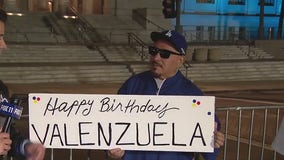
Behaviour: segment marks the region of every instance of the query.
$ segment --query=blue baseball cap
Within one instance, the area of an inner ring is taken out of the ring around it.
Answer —
[[[187,43],[184,36],[174,30],[164,30],[166,31],[158,32],[152,32],[151,34],[151,38],[153,42],[156,42],[158,40],[164,40],[172,44],[175,49],[181,54],[184,55],[186,54],[187,44]]]

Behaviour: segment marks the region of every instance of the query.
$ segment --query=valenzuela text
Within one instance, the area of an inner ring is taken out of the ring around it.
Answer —
[[[56,145],[69,147],[76,146],[106,146],[110,147],[114,145],[117,146],[139,146],[143,147],[148,146],[191,146],[196,145],[203,146],[207,146],[203,133],[201,125],[197,122],[193,130],[188,133],[188,137],[184,140],[178,142],[179,132],[175,129],[180,127],[177,127],[175,123],[164,122],[138,123],[121,122],[109,123],[99,123],[90,122],[84,121],[86,122],[78,122],[77,124],[69,125],[67,123],[59,124],[45,124],[47,125],[43,128],[47,128],[42,132],[38,132],[34,124],[31,125],[32,129],[40,142],[51,146]],[[129,138],[132,134],[133,138]]]

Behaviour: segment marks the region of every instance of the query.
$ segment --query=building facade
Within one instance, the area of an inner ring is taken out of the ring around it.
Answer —
[[[192,39],[205,40],[233,40],[240,39],[253,40],[258,38],[258,32],[260,21],[260,5],[259,1],[245,0],[183,0],[181,8],[182,12],[181,20],[184,32],[186,32]],[[278,24],[279,20],[279,16],[281,12],[281,0],[264,0],[264,39],[275,39],[277,34]]]
[[[259,0],[181,0],[181,19],[180,21],[184,34],[186,34],[189,40],[226,40],[245,39],[249,40],[253,39],[257,39],[260,19],[259,15],[260,13],[260,5]],[[69,13],[66,6],[71,6],[77,10],[80,13],[84,15],[93,14],[97,14],[121,16],[127,16],[131,18],[133,13],[133,9],[142,8],[146,8],[159,11],[162,13],[163,6],[162,5],[163,0],[113,0],[5,0],[2,4],[6,10],[13,12],[29,12],[44,11],[59,12],[63,14]],[[264,8],[264,33],[265,39],[272,39],[276,38],[280,12],[281,14],[281,6],[282,0],[264,0],[265,7]],[[176,25],[175,19],[172,20],[172,26]]]

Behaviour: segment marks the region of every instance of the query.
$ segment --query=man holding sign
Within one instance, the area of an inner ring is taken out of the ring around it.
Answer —
[[[199,96],[203,95],[202,91],[189,80],[183,76],[179,69],[183,64],[185,60],[185,56],[187,45],[185,37],[173,30],[167,30],[162,32],[151,32],[151,38],[154,42],[154,46],[149,46],[150,62],[150,70],[136,75],[127,80],[122,86],[118,92],[120,94],[145,95],[178,95]],[[194,157],[194,153],[188,152],[176,152],[154,151],[125,151],[119,148],[114,148],[107,152],[108,156],[113,159],[136,160],[192,160]],[[212,160],[217,158],[218,150],[224,144],[224,135],[216,129],[220,130],[220,125],[216,117],[215,120],[214,143],[214,153],[201,153],[206,160]]]

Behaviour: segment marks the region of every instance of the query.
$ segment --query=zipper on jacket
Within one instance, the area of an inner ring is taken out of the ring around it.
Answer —
[[[157,90],[156,95],[159,95],[160,93],[160,89],[161,91],[162,86],[166,79],[163,79],[162,81],[158,79],[155,79],[157,87],[158,87]]]

